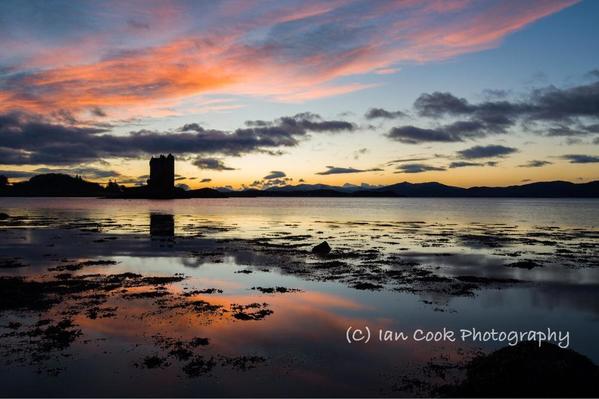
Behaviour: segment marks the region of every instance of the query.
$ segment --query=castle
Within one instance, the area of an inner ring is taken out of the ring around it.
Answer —
[[[153,156],[150,161],[150,177],[147,181],[150,193],[154,195],[172,195],[174,191],[175,172],[174,167],[174,156],[170,154],[167,156],[161,155],[155,158]]]

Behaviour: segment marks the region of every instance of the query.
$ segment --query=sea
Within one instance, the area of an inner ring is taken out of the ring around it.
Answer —
[[[564,345],[599,364],[599,199],[423,198],[250,198],[143,200],[83,198],[0,198],[0,212],[9,215],[0,222],[0,307],[0,393],[5,396],[427,396],[464,378],[466,364],[475,358],[512,345],[506,336]],[[317,255],[311,249],[325,240],[332,251]],[[463,331],[481,331],[480,339],[460,338]]]

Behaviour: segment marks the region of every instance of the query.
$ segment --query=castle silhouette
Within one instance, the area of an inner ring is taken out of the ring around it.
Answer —
[[[171,153],[166,156],[162,154],[157,157],[152,157],[149,162],[150,170],[149,180],[147,178],[147,185],[131,187],[120,186],[115,183],[109,183],[108,187],[105,192],[106,198],[127,198],[164,199],[203,198],[225,198],[228,196],[213,189],[206,188],[191,190],[186,190],[180,187],[175,187],[175,158]],[[159,220],[166,220],[159,217],[154,219],[157,226],[168,226],[167,221],[161,222]],[[158,230],[168,230],[167,228],[159,227]]]
[[[174,164],[175,160],[173,154],[168,154],[168,156],[161,155],[158,157],[152,157],[149,163],[150,167],[150,177],[147,181],[149,192],[150,194],[160,196],[173,195],[175,190],[174,184],[175,178],[175,173]]]

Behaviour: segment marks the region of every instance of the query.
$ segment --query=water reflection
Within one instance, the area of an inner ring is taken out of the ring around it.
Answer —
[[[150,233],[151,237],[158,237],[162,238],[167,237],[174,238],[175,230],[175,225],[174,216],[170,214],[150,213]]]
[[[596,220],[598,203],[513,203],[511,216],[493,217],[492,207],[480,200],[472,212],[462,202],[438,201],[436,206],[380,201],[307,201],[305,206],[292,201],[236,201],[193,202],[87,201],[65,210],[69,200],[49,208],[6,207],[11,218],[0,223],[0,276],[0,293],[12,292],[18,300],[0,301],[0,355],[16,363],[0,365],[0,380],[7,395],[104,396],[284,396],[290,393],[307,396],[343,396],[414,395],[410,390],[392,391],[398,379],[415,375],[421,367],[441,358],[452,366],[467,359],[470,348],[409,344],[348,346],[343,337],[348,324],[405,330],[471,327],[526,329],[551,327],[572,331],[573,348],[597,361],[599,354],[595,341],[599,330],[597,298],[599,279]],[[309,249],[326,239],[334,249],[326,259],[314,256]],[[35,377],[36,385],[24,392],[24,382]],[[554,210],[540,214],[537,205]]]

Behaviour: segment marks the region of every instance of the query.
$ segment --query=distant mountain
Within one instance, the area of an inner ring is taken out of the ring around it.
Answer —
[[[599,197],[599,181],[577,184],[564,181],[552,181],[550,182],[542,182],[504,187],[474,187],[467,189],[468,195],[474,197]]]
[[[341,188],[348,192],[353,192],[363,190],[369,190],[376,189],[384,187],[383,185],[371,185],[366,183],[362,183],[359,185],[354,185],[349,183],[345,183]]]
[[[248,189],[240,191],[231,191],[223,193],[230,197],[336,197],[351,196],[351,193],[341,191],[327,188],[317,188],[313,189],[309,188],[299,189],[282,189],[283,187],[280,189],[268,189],[264,190],[254,189]],[[323,185],[323,186],[327,187],[329,186]]]
[[[339,192],[347,193],[351,193],[363,190],[372,189],[378,189],[384,186],[378,186],[370,185],[362,183],[362,185],[355,185],[347,183],[342,186],[334,186],[322,184],[301,184],[293,186],[292,185],[273,187],[268,188],[263,191],[278,192],[301,192],[323,190],[331,190]]]
[[[227,193],[235,191],[231,188],[227,187],[213,187],[212,189],[216,190],[223,193]]]
[[[467,189],[445,185],[437,182],[419,183],[415,183],[403,182],[373,190],[370,191],[381,193],[392,193],[396,196],[419,197],[450,197],[465,196]]]
[[[346,197],[350,196],[355,197],[535,197],[539,198],[546,197],[580,197],[595,198],[599,197],[599,181],[578,184],[561,181],[534,183],[504,187],[480,187],[464,188],[445,185],[437,182],[417,183],[404,182],[382,187],[370,189],[349,189],[342,187],[330,186],[319,184],[310,185],[305,184],[272,188],[263,191],[254,189],[237,192],[229,192],[228,195],[239,197],[257,196],[268,197],[296,196],[307,197],[311,196],[318,197]]]
[[[360,186],[351,185],[333,186],[322,184],[302,184],[294,186],[273,187],[265,190],[251,189],[240,191],[221,191],[217,189],[205,188],[186,191],[175,187],[172,194],[160,198],[213,198],[236,197],[522,197],[551,198],[564,197],[599,198],[599,181],[577,184],[564,181],[552,181],[502,187],[479,187],[463,188],[445,185],[437,182],[417,183],[404,182],[382,187],[371,186],[364,184]],[[148,193],[147,186],[135,187],[124,187],[111,182],[107,187],[75,177],[63,174],[45,174],[32,177],[30,180],[9,185],[5,178],[0,181],[0,196],[89,196],[119,198],[157,198]]]
[[[285,186],[271,187],[263,191],[276,192],[296,192],[305,191],[324,190],[328,190],[343,191],[343,187],[339,187],[322,184],[300,184],[295,186],[289,185]]]

